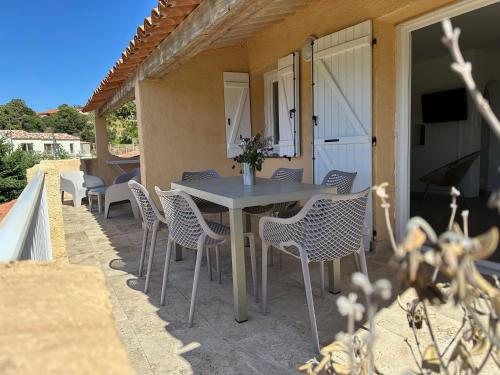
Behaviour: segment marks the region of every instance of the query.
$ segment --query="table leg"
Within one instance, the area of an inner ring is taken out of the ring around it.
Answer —
[[[328,269],[329,291],[334,294],[340,293],[340,284],[341,276],[340,263],[340,259],[334,259],[333,261],[329,262],[326,263]]]
[[[229,214],[231,233],[231,245],[232,265],[233,285],[234,307],[236,321],[240,323],[248,320],[246,294],[246,282],[245,259],[243,228],[243,214],[242,209],[229,209]]]
[[[176,261],[180,261],[183,260],[182,247],[181,245],[177,244],[175,244],[175,259]]]

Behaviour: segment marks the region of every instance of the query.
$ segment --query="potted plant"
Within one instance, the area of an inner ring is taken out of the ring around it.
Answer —
[[[242,167],[243,179],[245,185],[255,185],[255,171],[261,171],[263,162],[268,154],[273,149],[270,145],[272,139],[264,137],[261,133],[257,133],[256,135],[249,138],[242,138],[239,146],[242,148],[242,153],[234,158],[235,162],[239,163]]]

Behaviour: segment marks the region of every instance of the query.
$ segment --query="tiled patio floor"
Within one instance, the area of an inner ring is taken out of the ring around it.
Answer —
[[[247,259],[247,277],[250,320],[239,325],[233,318],[230,251],[225,248],[221,257],[223,276],[222,284],[208,280],[207,267],[203,264],[193,329],[187,327],[187,322],[194,267],[193,254],[185,250],[184,260],[172,263],[165,307],[159,307],[161,280],[166,245],[165,230],[161,230],[155,258],[150,293],[143,294],[144,278],[137,278],[137,271],[142,235],[140,224],[134,221],[126,207],[112,209],[108,220],[89,212],[86,206],[76,208],[65,205],[63,208],[68,256],[71,263],[101,267],[106,276],[114,307],[117,328],[139,374],[284,374],[297,373],[297,367],[311,357],[310,333],[299,262],[284,256],[283,269],[269,268],[269,312],[267,316],[261,315],[258,305],[253,302],[249,264]],[[411,352],[403,339],[412,333],[406,321],[406,315],[394,304],[381,310],[377,320],[378,344],[376,348],[377,367],[385,373],[396,373],[405,368],[414,367]],[[312,268],[312,275],[321,346],[330,343],[338,332],[345,328],[345,321],[337,311],[335,300],[338,296],[328,293],[322,300],[318,292],[319,279],[317,268]],[[445,314],[435,312],[438,326],[438,340],[446,343],[460,324],[460,317],[453,308]],[[370,279],[391,278],[394,272],[389,269],[387,253],[371,253],[367,255]],[[349,258],[342,262],[342,293],[346,293],[351,273],[354,268],[353,260]],[[424,336],[422,346],[427,341]]]

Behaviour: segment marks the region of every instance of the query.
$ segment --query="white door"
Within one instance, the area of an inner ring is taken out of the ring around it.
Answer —
[[[372,74],[371,49],[372,37],[370,20],[315,40],[313,49],[314,65],[314,171],[314,182],[319,184],[329,170],[333,169],[357,173],[352,192],[361,191],[371,186],[372,182]],[[372,237],[372,205],[370,197],[364,229],[364,242],[366,250]]]
[[[232,158],[240,154],[241,150],[239,146],[241,138],[249,138],[251,134],[250,103],[249,86],[249,73],[244,73],[223,72],[224,84],[225,120],[227,148],[227,157]]]
[[[278,60],[278,72],[277,70],[278,84],[279,132],[280,136],[279,145],[279,154],[282,156],[295,157],[300,155],[299,110],[299,53],[295,52]]]

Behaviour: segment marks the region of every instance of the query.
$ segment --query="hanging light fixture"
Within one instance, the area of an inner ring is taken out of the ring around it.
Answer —
[[[312,58],[312,48],[313,42],[317,39],[315,36],[311,35],[305,39],[301,52],[301,54],[303,58],[306,62],[310,62]]]

